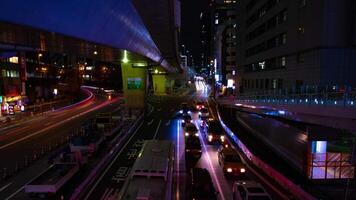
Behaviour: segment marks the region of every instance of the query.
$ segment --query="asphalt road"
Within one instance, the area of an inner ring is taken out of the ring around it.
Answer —
[[[94,184],[92,188],[85,197],[85,199],[108,199],[118,195],[123,186],[126,179],[142,147],[143,141],[151,139],[166,140],[175,140],[178,122],[176,118],[176,114],[180,103],[186,98],[183,97],[164,96],[160,97],[156,97],[149,100],[149,108],[143,122],[124,145],[121,150]]]
[[[97,96],[94,100],[87,103],[79,105],[69,109],[65,109],[57,112],[49,113],[43,116],[37,117],[24,123],[19,124],[6,130],[1,130],[0,141],[0,155],[1,161],[7,161],[5,162],[0,162],[0,169],[6,168],[8,173],[16,169],[16,166],[22,168],[25,163],[26,162],[30,163],[35,157],[39,158],[41,153],[48,150],[49,148],[53,149],[73,133],[73,131],[90,118],[94,118],[97,113],[111,111],[118,107],[120,103],[120,98],[114,99],[110,101],[105,97]],[[6,199],[10,197],[14,197],[26,183],[48,167],[46,159],[35,161],[33,161],[30,165],[20,172],[9,178],[4,180],[0,179],[0,199]]]

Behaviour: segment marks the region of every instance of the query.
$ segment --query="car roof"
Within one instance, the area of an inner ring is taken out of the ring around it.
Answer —
[[[263,189],[264,191],[264,189],[261,184],[253,180],[242,180],[238,181],[235,181],[234,185],[240,185],[246,188],[249,187],[258,187]]]
[[[185,114],[184,113],[183,118],[190,118],[191,119],[192,118],[189,114]]]
[[[238,155],[238,153],[233,149],[229,147],[228,148],[224,147],[223,146],[221,151],[223,154],[230,155]]]

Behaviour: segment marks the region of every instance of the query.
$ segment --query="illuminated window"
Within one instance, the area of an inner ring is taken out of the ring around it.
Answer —
[[[272,82],[272,88],[275,89],[277,88],[277,79],[273,79]]]
[[[261,62],[259,62],[259,65],[260,69],[263,69],[261,70],[265,69],[265,61]]]
[[[284,32],[282,35],[282,44],[286,44],[287,36],[286,32],[285,34]]]
[[[286,66],[286,59],[283,55],[283,57],[281,57],[281,66],[284,67]]]
[[[304,34],[305,30],[304,31],[304,26],[300,26],[298,29],[299,34]]]
[[[18,57],[16,56],[12,57],[10,57],[9,60],[10,63],[16,63],[17,65],[18,61]]]

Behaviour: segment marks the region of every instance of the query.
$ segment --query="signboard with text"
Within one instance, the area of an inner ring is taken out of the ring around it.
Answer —
[[[128,78],[127,81],[127,89],[130,90],[136,90],[141,89],[143,88],[142,83],[142,78]]]

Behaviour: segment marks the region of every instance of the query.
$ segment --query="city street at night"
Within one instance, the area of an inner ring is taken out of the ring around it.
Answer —
[[[349,0],[330,1],[290,0],[127,0],[36,1],[13,0],[0,2],[0,200],[286,200],[356,200],[356,17],[356,2]]]

